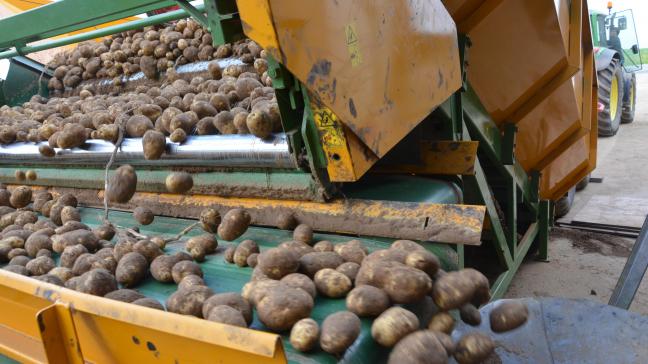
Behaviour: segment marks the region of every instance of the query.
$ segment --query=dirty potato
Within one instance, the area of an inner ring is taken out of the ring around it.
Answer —
[[[51,257],[42,256],[33,259],[27,263],[25,267],[26,267],[29,272],[31,276],[37,276],[47,274],[51,270],[56,267],[56,263]]]
[[[385,347],[392,347],[405,336],[419,329],[419,320],[415,314],[401,307],[396,306],[388,309],[375,319],[372,325],[371,332],[372,336],[376,342]]]
[[[235,208],[228,211],[223,218],[221,223],[218,227],[218,234],[223,240],[231,241],[239,237],[245,233],[251,221],[251,217],[248,212],[242,209]]]
[[[175,172],[167,176],[165,183],[167,190],[172,193],[177,193],[179,194],[188,192],[193,186],[193,179],[189,173],[183,172]]]
[[[454,355],[454,357],[459,364],[469,364],[480,363],[482,362],[491,355],[495,348],[495,342],[490,337],[483,333],[479,332],[472,332],[463,336],[456,345]]]
[[[133,212],[133,216],[137,222],[141,224],[142,225],[148,225],[152,223],[155,217],[153,213],[149,208],[140,206],[136,208],[135,208]]]
[[[203,278],[203,274],[202,270],[198,264],[192,261],[183,260],[175,264],[172,269],[172,273],[173,281],[177,284],[186,276],[191,274],[196,275]]]
[[[117,282],[118,282],[123,286],[128,288],[135,286],[141,282],[147,274],[148,266],[148,262],[144,256],[136,252],[132,252],[125,255],[119,260],[115,274]]]
[[[314,282],[307,276],[303,274],[299,273],[291,273],[281,278],[280,282],[281,282],[291,287],[301,289],[308,293],[311,297],[315,298],[317,294],[317,289]]]
[[[247,327],[247,324],[241,312],[234,308],[226,305],[219,305],[212,308],[207,316],[203,316],[209,321],[216,322],[241,327]]]
[[[391,303],[387,294],[382,289],[367,285],[361,285],[352,289],[348,294],[346,298],[346,306],[349,311],[354,313],[360,317],[371,317],[378,316],[390,307]]]
[[[187,315],[192,315],[199,318],[203,318],[202,313],[202,306],[207,299],[215,293],[208,287],[204,286],[192,286],[186,289],[176,291],[167,299],[166,303],[167,311]]]
[[[360,319],[354,314],[348,311],[340,311],[327,316],[323,322],[321,327],[320,344],[321,348],[326,352],[332,354],[341,354],[345,352],[348,347],[352,345],[360,333],[361,325]]]
[[[245,267],[247,264],[247,260],[250,255],[256,253],[257,255],[260,251],[258,245],[252,240],[247,239],[241,242],[236,248],[234,252],[233,258],[233,262],[240,267]]]
[[[123,165],[118,168],[110,178],[106,192],[109,201],[115,203],[125,203],[129,201],[135,193],[137,184],[137,176],[133,167],[129,165]]]
[[[293,239],[296,241],[304,243],[310,245],[312,244],[313,236],[313,232],[312,228],[308,225],[304,224],[299,224],[295,229],[293,233]]]
[[[24,186],[20,186],[16,188],[11,192],[10,200],[10,204],[15,208],[22,208],[28,205],[31,201],[32,195],[32,191],[30,187]]]
[[[199,218],[201,224],[201,228],[206,232],[211,233],[216,233],[218,226],[221,222],[221,217],[218,211],[212,208],[207,208],[202,210]]]
[[[291,331],[289,341],[294,348],[302,352],[307,352],[313,349],[319,338],[319,326],[316,321],[310,318],[306,318],[298,321],[293,327]]]
[[[296,322],[304,318],[309,317],[314,304],[312,297],[305,291],[281,285],[270,290],[256,303],[256,307],[259,320],[269,329],[276,332],[282,332],[291,329]]]
[[[258,258],[258,268],[267,276],[272,279],[280,279],[288,274],[296,272],[299,267],[299,257],[292,250],[280,248],[271,248],[261,253]]]
[[[340,255],[334,252],[314,252],[306,254],[299,258],[300,268],[299,266],[299,271],[310,277],[314,277],[317,272],[322,269],[327,268],[335,269],[345,262]]]
[[[434,331],[442,332],[446,334],[450,335],[454,329],[455,321],[452,315],[445,311],[441,311],[433,315],[428,325],[428,329]]]
[[[507,300],[500,303],[490,312],[489,320],[492,331],[499,333],[512,330],[522,325],[527,321],[529,313],[526,305],[520,301],[516,300]]]
[[[205,260],[205,255],[214,253],[218,246],[218,242],[214,236],[210,234],[204,234],[199,236],[193,237],[188,240],[185,245],[185,250],[191,255],[194,260],[201,262]]]
[[[344,297],[351,289],[353,285],[350,279],[345,275],[331,268],[324,268],[316,273],[314,277],[314,282],[318,292],[327,297],[335,298]]]
[[[240,312],[244,320],[245,326],[251,324],[253,319],[252,312],[252,308],[246,299],[243,298],[240,293],[232,292],[222,293],[216,294],[208,298],[204,303],[202,309],[203,317],[208,318],[210,313],[215,307],[223,305],[231,307]]]
[[[80,292],[99,296],[103,296],[108,293],[118,289],[115,277],[111,273],[104,269],[93,269],[81,275],[76,283],[76,290]],[[68,282],[72,280],[71,278]]]
[[[147,130],[144,135],[142,139],[143,151],[145,159],[150,160],[155,160],[159,159],[165,151],[166,147],[166,139],[163,133],[159,131],[155,130]]]
[[[421,330],[412,333],[406,336],[395,345],[389,355],[388,364],[408,364],[431,363],[437,364],[447,363],[448,359],[446,350],[437,337],[435,332],[427,330]]]

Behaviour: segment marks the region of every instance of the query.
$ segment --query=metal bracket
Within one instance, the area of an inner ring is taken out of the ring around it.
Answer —
[[[636,241],[629,256],[619,279],[609,301],[609,305],[625,309],[629,308],[648,268],[648,217],[646,217],[639,236]]]

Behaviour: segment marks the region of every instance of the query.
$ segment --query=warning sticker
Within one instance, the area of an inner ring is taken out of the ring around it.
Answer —
[[[362,55],[360,50],[358,34],[355,25],[352,23],[345,26],[345,39],[347,47],[349,53],[352,66],[355,67],[359,66],[362,62]]]

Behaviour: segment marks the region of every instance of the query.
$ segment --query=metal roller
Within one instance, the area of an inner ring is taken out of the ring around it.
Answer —
[[[275,168],[297,168],[297,163],[291,155],[285,134],[279,133],[270,138],[262,140],[252,135],[220,135],[190,136],[183,144],[173,143],[167,137],[167,149],[160,160],[147,160],[143,157],[142,138],[125,138],[116,156],[116,162],[136,165],[159,166],[195,166],[218,167]],[[25,164],[94,165],[104,165],[109,159],[114,147],[112,143],[101,140],[88,140],[82,147],[67,149],[56,148],[56,156],[51,158],[41,155],[38,150],[39,146],[48,143],[14,143],[10,145],[0,146],[0,164]]]

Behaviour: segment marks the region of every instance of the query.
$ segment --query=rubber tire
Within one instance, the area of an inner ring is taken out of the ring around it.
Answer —
[[[581,181],[579,181],[575,187],[576,187],[576,191],[580,191],[584,189],[585,189],[589,182],[590,178],[590,174],[586,175]]]
[[[604,110],[598,113],[598,136],[612,136],[616,134],[619,128],[621,119],[623,99],[623,85],[624,83],[622,67],[617,59],[613,59],[608,67],[598,72],[598,101],[604,105]],[[610,93],[613,77],[617,77],[619,94],[617,100],[617,112],[613,121],[610,117]]]
[[[637,93],[636,82],[636,73],[625,74],[625,78],[627,92],[624,98],[622,115],[621,116],[621,123],[625,124],[627,123],[631,123],[634,121],[636,102]],[[631,88],[634,92],[630,92]],[[633,100],[629,100],[632,96]]]
[[[562,197],[555,202],[555,207],[554,214],[555,218],[559,218],[564,216],[568,213],[572,206],[575,197],[576,187],[574,186]]]

